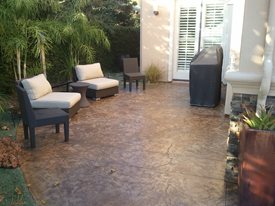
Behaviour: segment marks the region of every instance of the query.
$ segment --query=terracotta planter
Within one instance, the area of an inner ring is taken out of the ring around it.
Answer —
[[[242,131],[240,136],[239,173],[240,199],[240,206],[275,206],[275,132],[269,131],[257,130],[251,129],[245,126]]]

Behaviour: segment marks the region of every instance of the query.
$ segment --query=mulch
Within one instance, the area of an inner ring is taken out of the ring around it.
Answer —
[[[19,166],[20,166],[20,164],[19,155],[21,151],[21,147],[20,144],[19,144],[11,138],[9,137],[4,137],[0,139],[0,167],[5,168],[15,168]]]

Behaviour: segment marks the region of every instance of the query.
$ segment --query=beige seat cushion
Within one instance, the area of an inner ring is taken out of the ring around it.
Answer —
[[[104,77],[100,64],[101,63],[96,63],[92,64],[82,65],[77,65],[75,68],[76,74],[79,81],[81,81],[91,79],[97,78]]]
[[[88,87],[88,88],[96,90],[100,90],[109,88],[114,87],[119,85],[119,81],[117,80],[106,78],[102,77],[104,78],[97,78],[88,80],[80,81],[83,82],[91,84]]]
[[[23,86],[27,93],[30,100],[34,100],[39,98],[47,94],[52,92],[52,89],[50,84],[45,77],[44,74],[40,74],[31,78],[25,79],[21,81]]]
[[[40,98],[35,100],[31,100],[31,104],[33,108],[57,108],[68,109],[75,105],[79,100],[80,100],[81,96],[79,93],[67,92],[52,92],[48,94],[47,94]]]

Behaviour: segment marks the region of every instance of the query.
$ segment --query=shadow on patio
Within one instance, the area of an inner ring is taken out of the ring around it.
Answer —
[[[81,109],[70,121],[70,140],[67,144],[63,142],[63,134],[54,134],[54,128],[46,127],[37,129],[37,148],[33,150],[25,149],[23,156],[22,167],[27,183],[31,185],[30,189],[38,204],[51,205],[100,206],[104,205],[121,206],[127,205],[136,206],[189,205],[193,206],[206,205],[237,205],[237,196],[228,192],[224,179],[227,133],[229,126],[229,120],[223,114],[223,103],[216,108],[190,107],[189,102],[189,88],[187,83],[163,83],[155,85],[149,85],[145,91],[131,92],[121,90],[118,96],[90,102],[90,107]],[[18,131],[18,139],[23,140],[22,126]]]

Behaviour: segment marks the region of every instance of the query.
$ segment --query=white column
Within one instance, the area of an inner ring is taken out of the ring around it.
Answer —
[[[275,36],[274,32],[275,22],[275,0],[270,0],[269,5],[270,3],[269,10],[269,14],[267,28],[266,38],[264,54],[263,75],[258,95],[257,106],[257,112],[258,114],[260,110],[266,106],[266,102],[267,96],[270,90],[271,85],[271,81],[273,70],[274,61],[273,57],[274,49],[274,40]]]

